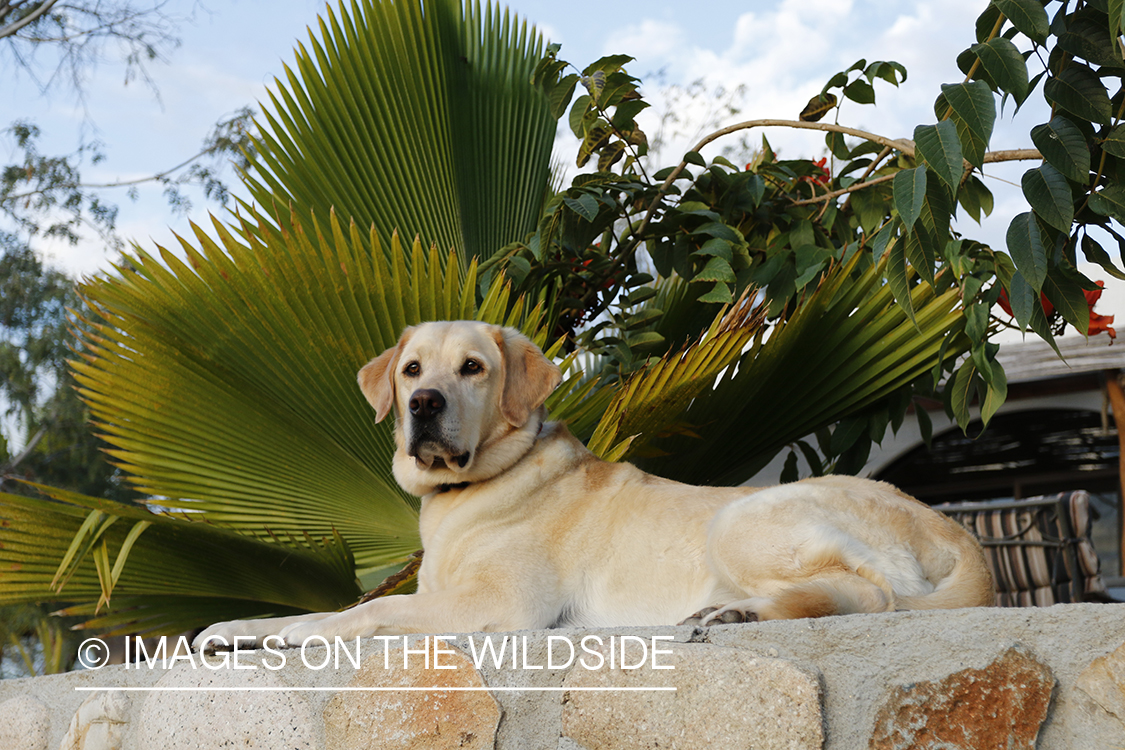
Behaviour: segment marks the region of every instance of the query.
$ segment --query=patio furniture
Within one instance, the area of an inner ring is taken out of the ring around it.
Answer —
[[[1099,560],[1090,538],[1091,517],[1089,496],[1085,490],[1069,492],[1010,501],[946,503],[932,507],[948,515],[974,534],[983,546],[995,581],[997,607],[1048,606],[1058,603],[1077,602],[1112,602],[1099,572]]]

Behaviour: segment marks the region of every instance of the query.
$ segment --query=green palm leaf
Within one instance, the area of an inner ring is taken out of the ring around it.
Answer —
[[[721,312],[698,339],[682,350],[669,353],[630,376],[616,391],[612,402],[605,411],[588,443],[591,451],[607,460],[615,460],[643,454],[643,449],[663,432],[667,432],[682,416],[691,401],[708,390],[720,372],[735,361],[764,321],[764,310],[753,304],[753,292],[749,291],[730,308]]]
[[[271,212],[295,205],[304,216],[311,208],[322,221],[331,210],[387,237],[396,230],[420,233],[443,248],[457,248],[463,258],[486,258],[496,250],[534,230],[550,175],[550,156],[556,128],[546,96],[529,82],[544,47],[540,35],[495,5],[444,0],[409,0],[405,2],[354,1],[327,9],[316,34],[296,50],[295,70],[286,66],[286,81],[276,80],[245,181],[255,201]]]
[[[317,540],[303,535],[269,543],[204,523],[186,521],[133,506],[40,487],[55,501],[0,493],[0,542],[4,564],[0,573],[0,604],[53,600],[94,602],[65,611],[68,615],[100,612],[124,632],[178,633],[208,623],[216,613],[221,617],[295,613],[313,608],[331,610],[353,603],[360,594],[354,575],[354,561],[342,539],[333,535]],[[130,564],[119,567],[117,580],[110,585],[99,559],[123,561],[126,554]],[[79,532],[92,519],[101,527],[94,538]],[[192,605],[170,608],[152,605],[161,601]],[[77,542],[89,542],[80,554],[71,556]],[[158,597],[145,608],[137,609],[138,601],[152,597]]]
[[[117,277],[87,282],[81,290],[107,322],[91,323],[84,358],[74,363],[76,379],[113,456],[139,488],[167,507],[188,509],[211,522],[266,538],[284,534],[330,536],[336,530],[347,541],[361,570],[400,561],[419,547],[416,499],[402,492],[389,471],[393,445],[389,422],[378,425],[355,382],[356,372],[372,357],[394,344],[402,328],[426,320],[476,317],[474,265],[463,275],[455,255],[444,263],[435,248],[426,253],[417,240],[408,254],[395,234],[385,254],[375,232],[362,236],[353,223],[348,235],[331,213],[328,239],[314,223],[311,233],[296,224],[268,249],[252,238],[247,245],[217,222],[215,240],[196,227],[197,246],[181,241],[188,263],[161,249],[162,262],[140,251]],[[499,280],[479,310],[480,317],[499,323],[523,317],[523,304],[512,306]],[[542,315],[532,310],[526,326],[534,330]]]
[[[705,398],[694,399],[684,416],[695,427],[696,437],[675,436],[655,443],[659,449],[677,456],[677,460],[649,467],[667,477],[696,484],[739,484],[765,466],[782,446],[855,413],[913,381],[932,368],[940,356],[951,358],[967,352],[967,339],[960,333],[965,322],[958,287],[915,284],[911,290],[916,327],[882,281],[885,262],[860,271],[861,253],[848,264],[836,267],[792,316],[749,347],[736,368],[727,369]],[[950,338],[942,356],[942,344]]]

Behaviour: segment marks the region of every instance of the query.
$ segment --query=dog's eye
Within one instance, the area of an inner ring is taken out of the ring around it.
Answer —
[[[405,376],[411,377],[415,377],[419,375],[421,370],[419,363],[415,362],[411,362],[404,368],[403,372]]]
[[[479,373],[483,371],[482,365],[474,359],[467,359],[463,365],[460,371],[462,375],[471,375]]]

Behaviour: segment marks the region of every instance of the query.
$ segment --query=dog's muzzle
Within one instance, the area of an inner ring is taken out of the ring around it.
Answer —
[[[454,463],[461,468],[467,466],[471,457],[471,452],[460,453],[448,442],[439,426],[439,418],[445,410],[446,400],[442,393],[435,389],[418,389],[412,393],[408,403],[408,408],[413,421],[413,433],[408,454],[415,458],[421,468],[451,468]]]

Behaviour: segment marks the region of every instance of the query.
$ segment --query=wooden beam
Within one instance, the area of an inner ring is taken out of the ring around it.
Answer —
[[[1119,566],[1118,575],[1125,575],[1125,390],[1122,386],[1122,370],[1106,372],[1106,388],[1113,413],[1114,421],[1117,430],[1119,445],[1119,495],[1118,514],[1119,536]]]

